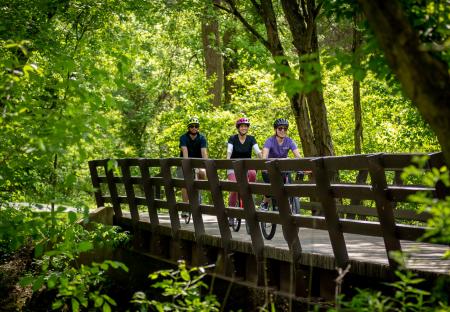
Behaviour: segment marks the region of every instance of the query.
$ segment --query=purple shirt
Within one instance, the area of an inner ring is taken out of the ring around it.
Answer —
[[[278,144],[278,142],[276,138],[276,136],[270,136],[265,142],[263,148],[267,148],[269,149],[268,158],[287,158],[287,157],[289,150],[295,151],[294,150],[298,148],[297,147],[296,143],[290,138],[289,137],[285,137],[282,144]]]

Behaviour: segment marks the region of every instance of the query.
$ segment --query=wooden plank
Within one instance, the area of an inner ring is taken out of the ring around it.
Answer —
[[[368,174],[368,170],[359,170],[355,181],[357,185],[366,184],[367,182]],[[353,199],[355,198],[351,199],[351,205],[360,205],[362,204],[362,200],[360,199]],[[347,215],[347,218],[356,219],[354,218],[358,215],[356,212],[355,214],[351,214]],[[367,160],[366,158],[366,162],[367,164]]]
[[[257,220],[255,207],[252,195],[249,188],[247,177],[247,171],[243,160],[233,160],[233,166],[236,178],[236,182],[239,187],[241,197],[243,202],[244,210],[246,217],[246,221],[249,227],[252,244],[252,248],[255,254],[256,260],[257,282],[258,285],[262,286],[266,284],[265,278],[266,276],[265,272],[264,253],[264,243],[259,224]]]
[[[180,229],[180,222],[177,209],[176,208],[176,198],[174,188],[172,185],[172,180],[170,168],[169,163],[169,159],[161,159],[160,162],[161,167],[161,171],[163,178],[164,182],[164,186],[170,218],[172,233],[173,238],[178,238],[178,233]]]
[[[338,267],[342,268],[346,267],[349,259],[346,245],[341,226],[340,227],[336,206],[335,199],[333,198],[330,186],[330,177],[328,174],[323,158],[318,158],[313,161],[315,165],[313,172],[316,179],[317,188],[318,188],[319,199],[322,204],[322,210],[324,214],[333,251],[336,261]]]
[[[189,204],[191,208],[195,233],[197,239],[197,243],[200,244],[202,243],[201,237],[205,234],[205,230],[202,215],[199,208],[199,192],[194,186],[194,181],[195,177],[194,175],[193,168],[191,165],[192,158],[183,158],[182,163],[182,168],[188,196],[189,200]]]
[[[324,165],[327,169],[331,171],[342,170],[367,170],[368,168],[367,159],[367,155],[363,155],[357,154],[359,155],[337,156],[323,157]]]
[[[273,160],[266,162],[273,194],[277,202],[282,224],[282,231],[285,239],[292,254],[294,264],[300,263],[302,249],[298,234],[299,234],[299,229],[292,222],[291,218],[292,214],[288,197],[284,190],[284,183],[279,165],[279,160]],[[296,281],[299,277],[295,276]]]
[[[145,159],[139,159],[139,166],[142,178],[141,180],[141,184],[143,188],[145,196],[147,208],[151,224],[155,225],[159,225],[158,211],[155,205],[155,193],[154,184],[150,181],[149,164],[151,162],[146,162]],[[159,162],[158,165],[159,167]]]
[[[90,172],[91,180],[94,190],[94,195],[97,207],[97,208],[104,207],[105,203],[104,199],[102,195],[100,183],[97,168],[99,166],[99,162],[97,161],[89,161],[88,163]]]
[[[285,191],[287,196],[308,197],[315,197],[318,195],[317,190],[317,188],[315,184],[288,184],[290,185],[285,185]]]
[[[294,171],[292,172],[301,171],[310,171],[312,170],[314,166],[310,159],[306,158],[298,159],[291,159],[285,158],[287,159],[278,159],[278,165],[277,165],[280,171]]]
[[[352,185],[344,184],[330,184],[330,191],[334,198],[346,198],[362,200],[373,200],[374,196],[372,192],[372,186],[368,185],[356,185],[350,184]]]
[[[369,171],[371,178],[372,186],[374,194],[376,206],[380,223],[382,227],[383,237],[387,254],[394,251],[401,251],[401,245],[396,230],[395,218],[391,201],[388,200],[386,192],[387,188],[387,184],[384,167],[383,166],[383,155],[373,155],[368,158],[369,164]],[[392,269],[398,268],[398,264],[389,256],[389,264]]]
[[[225,205],[224,200],[220,186],[219,178],[217,172],[214,160],[205,160],[205,166],[211,193],[213,204],[215,208],[219,229],[223,240],[224,248],[227,249],[230,241],[232,237],[228,222],[228,217],[225,209]]]
[[[137,206],[135,202],[135,196],[134,187],[130,180],[131,178],[130,165],[131,161],[128,159],[119,159],[118,164],[121,169],[122,174],[122,178],[125,189],[127,201],[129,207],[132,220],[135,225],[139,220],[139,214]]]
[[[395,154],[383,154],[383,166],[386,170],[390,171],[391,170],[401,170],[406,167],[413,164],[412,159],[416,156],[424,156],[427,154],[421,153],[407,154],[401,153]]]
[[[225,275],[233,276],[236,270],[234,265],[228,255],[230,254],[229,246],[232,236],[229,225],[224,200],[220,186],[219,178],[217,172],[214,161],[212,160],[205,160],[205,167],[210,188],[211,195],[213,203],[215,214],[217,217],[218,224],[222,240],[222,244],[223,250],[222,256],[224,268],[223,271]],[[240,210],[243,212],[241,208]]]
[[[117,217],[121,217],[122,216],[122,212],[120,204],[116,185],[114,176],[113,169],[108,170],[108,165],[109,161],[107,161],[104,165],[104,169],[106,174],[107,182],[110,194],[112,206],[113,206],[115,216]]]
[[[388,200],[394,202],[403,202],[408,201],[408,197],[411,195],[418,193],[416,192],[421,192],[434,193],[436,189],[427,187],[407,186],[386,186],[385,192]]]
[[[128,159],[118,159],[118,165],[120,166],[122,174],[126,195],[127,201],[130,211],[132,221],[133,233],[134,234],[133,239],[133,246],[138,249],[142,244],[142,236],[138,226],[139,222],[139,213],[138,208],[135,201],[135,196],[134,187],[131,181],[130,163],[131,165],[135,161]]]

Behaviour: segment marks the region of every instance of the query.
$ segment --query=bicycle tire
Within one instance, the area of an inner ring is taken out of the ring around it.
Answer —
[[[276,227],[277,225],[278,224],[261,222],[260,224],[261,230],[262,233],[265,239],[270,240],[273,238],[276,232]],[[269,211],[276,211],[275,206],[274,207],[273,204],[268,206]]]
[[[191,219],[191,212],[187,213],[189,214],[183,216],[185,223],[185,224],[189,224]]]
[[[234,232],[238,232],[240,230],[241,224],[241,219],[239,218],[229,218],[230,225],[232,228]],[[235,203],[235,207],[238,208],[243,208],[242,203],[242,202],[239,196],[237,196],[237,199]]]
[[[188,214],[183,216],[182,214],[183,219],[184,217],[185,224],[189,224],[192,216],[192,214],[190,211]],[[200,190],[198,193],[198,196],[199,206],[202,202],[202,196]]]

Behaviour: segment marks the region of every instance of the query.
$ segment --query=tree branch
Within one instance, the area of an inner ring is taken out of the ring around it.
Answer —
[[[251,26],[248,22],[237,9],[235,5],[233,0],[226,0],[224,1],[230,5],[231,10],[228,9],[224,10],[235,16],[251,34],[255,36],[266,48],[270,50],[270,46],[269,42],[258,33],[255,28]]]

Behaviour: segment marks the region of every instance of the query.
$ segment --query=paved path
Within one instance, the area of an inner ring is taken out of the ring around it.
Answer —
[[[442,256],[446,251],[450,250],[449,246],[409,241],[401,241],[402,248],[405,253],[409,255],[409,259],[407,263],[408,268],[421,271],[432,272],[443,274],[450,274],[450,260],[442,260]],[[344,234],[350,260],[380,264],[386,266],[388,265],[388,260],[384,244],[382,237],[367,236],[354,234]],[[313,229],[301,228],[299,232],[299,236],[303,252],[318,255],[333,257],[333,253],[328,233],[327,231]],[[288,247],[283,237],[281,229],[281,225],[278,225],[275,237],[271,240],[264,240],[266,246],[288,250]],[[216,216],[203,215],[206,234],[220,237]],[[245,222],[238,233],[232,231],[233,240],[251,241],[250,236],[246,233]],[[161,225],[170,225],[169,217],[166,213],[159,216]],[[182,229],[194,231],[192,220],[190,224],[186,224],[181,220]],[[141,221],[149,221],[148,214],[140,214]]]

